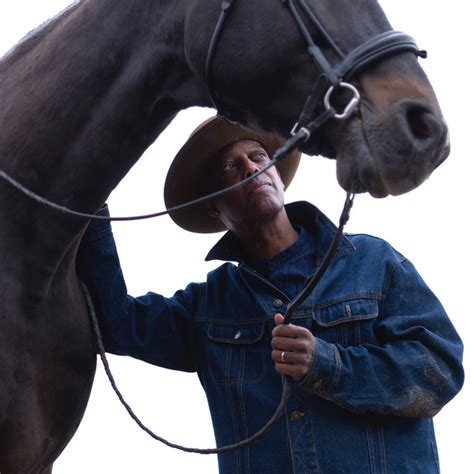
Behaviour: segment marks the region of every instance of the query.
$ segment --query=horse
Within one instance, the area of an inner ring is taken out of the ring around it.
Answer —
[[[94,214],[123,177],[180,110],[193,106],[216,106],[231,119],[250,127],[288,136],[324,67],[311,60],[321,52],[330,66],[374,37],[392,29],[377,1],[316,0],[239,2],[208,0],[79,0],[20,42],[0,62],[0,168],[39,195],[70,208]],[[76,270],[77,249],[89,221],[65,215],[29,199],[7,183],[0,182],[0,297],[0,473],[51,473],[53,464],[74,434],[86,409],[96,366],[96,352],[85,301]],[[339,184],[350,192],[368,192],[377,197],[404,193],[421,184],[449,154],[448,130],[434,92],[413,51],[396,50],[358,69],[350,80],[361,94],[357,111],[344,120],[329,119],[300,148],[304,153],[336,159]],[[301,26],[312,34],[319,49],[308,48]],[[224,11],[229,13],[218,36],[214,34]],[[345,103],[345,90],[334,93],[334,102]],[[295,11],[309,15],[295,22]],[[209,62],[209,44],[217,38]],[[315,28],[315,17],[324,28]]]

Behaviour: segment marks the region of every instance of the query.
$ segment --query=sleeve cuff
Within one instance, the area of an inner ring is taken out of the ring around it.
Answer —
[[[109,220],[97,220],[91,219],[91,220],[82,240],[88,242],[92,242],[99,239],[105,235],[110,234],[112,230],[111,224]],[[109,209],[106,203],[98,211],[96,214],[98,216],[103,216],[110,217]]]
[[[300,384],[303,389],[307,391],[321,396],[324,398],[330,398],[336,389],[339,378],[341,366],[341,359],[336,345],[327,342],[316,337],[316,349],[308,372]]]

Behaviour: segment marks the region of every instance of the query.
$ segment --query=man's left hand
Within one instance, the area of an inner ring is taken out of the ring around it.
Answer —
[[[310,331],[303,327],[290,324],[286,325],[283,324],[284,318],[281,314],[275,314],[275,322],[277,326],[272,333],[272,358],[275,363],[276,370],[281,374],[290,376],[300,382],[306,375],[308,371],[315,352],[316,339]]]

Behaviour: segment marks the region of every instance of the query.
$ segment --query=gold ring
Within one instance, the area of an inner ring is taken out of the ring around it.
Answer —
[[[281,362],[284,363],[286,362],[284,357],[285,355],[285,351],[282,351],[281,356]]]

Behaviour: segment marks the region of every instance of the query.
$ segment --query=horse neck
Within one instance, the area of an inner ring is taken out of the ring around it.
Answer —
[[[98,208],[134,163],[181,109],[193,105],[205,105],[205,87],[195,79],[184,57],[183,34],[186,0],[83,0],[17,46],[0,64],[0,122],[2,126],[2,138],[0,142],[0,166],[23,184],[49,199],[75,209],[90,212]],[[55,238],[55,251],[65,251],[57,246],[58,240],[67,247],[84,227],[86,222],[66,218],[33,203],[1,183],[0,188],[1,201],[0,214],[3,222],[15,220],[14,225],[25,227],[38,245],[48,245],[41,238],[47,229],[47,239]],[[15,214],[9,207],[9,203],[15,207]]]

